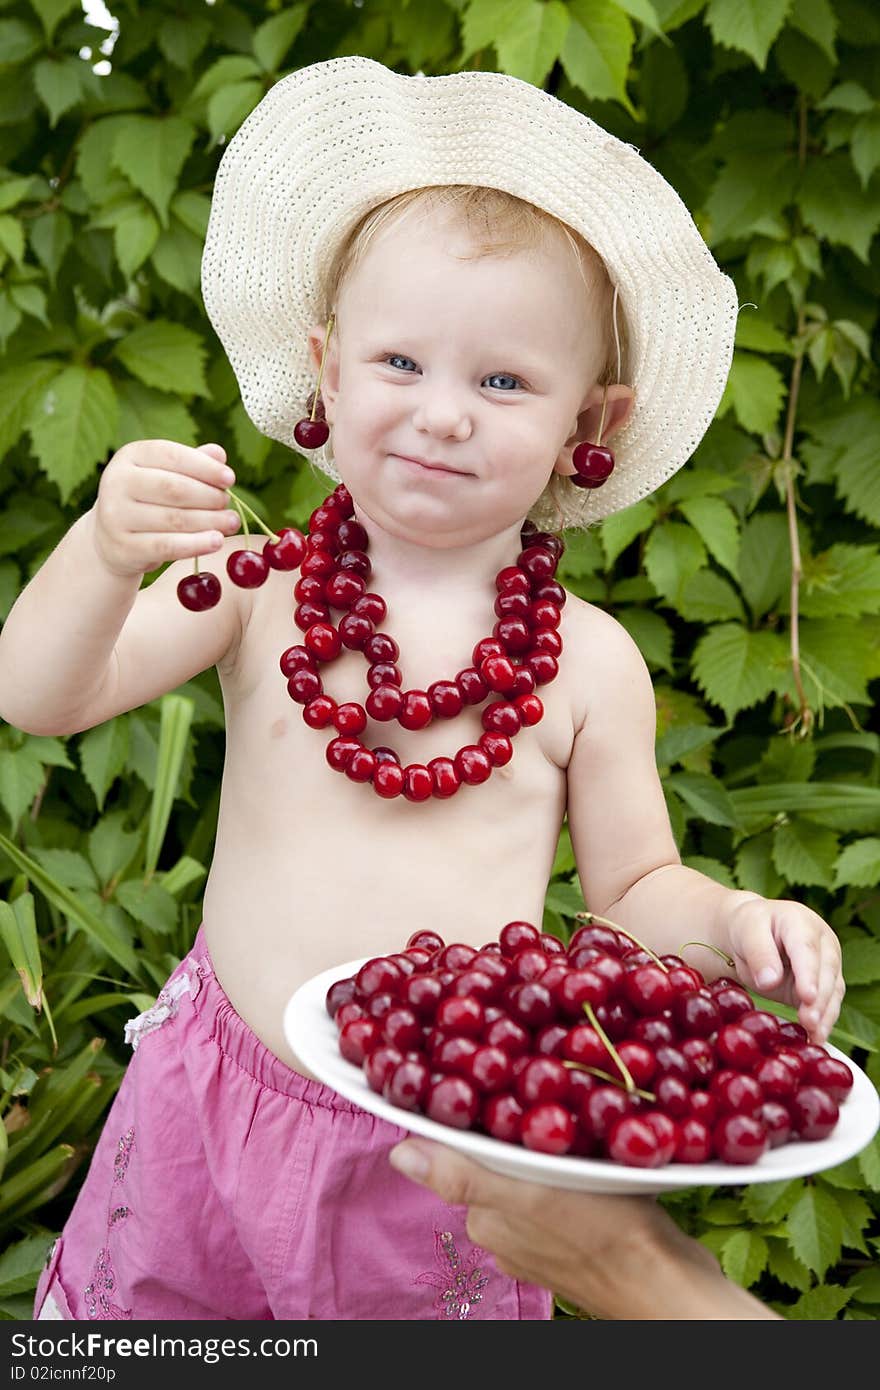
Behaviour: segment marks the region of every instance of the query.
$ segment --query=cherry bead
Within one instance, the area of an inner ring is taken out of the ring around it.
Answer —
[[[372,719],[382,722],[389,721],[397,717],[403,705],[404,697],[398,686],[390,684],[383,684],[375,687],[367,698],[365,704],[366,711]]]
[[[365,655],[371,664],[382,663],[394,663],[399,655],[399,647],[395,640],[386,633],[375,633],[365,643],[363,649]]]
[[[356,574],[366,580],[370,575],[372,570],[372,565],[368,557],[362,550],[345,550],[338,556],[337,563],[339,571]]]
[[[354,782],[365,783],[372,780],[376,767],[375,757],[371,751],[365,748],[361,748],[354,753],[344,768],[345,775]]]
[[[338,629],[342,645],[351,650],[362,650],[365,642],[374,634],[373,624],[366,618],[360,615],[349,612],[339,622]]]
[[[433,715],[439,718],[452,718],[457,716],[461,711],[464,705],[464,698],[458,685],[451,681],[438,681],[429,686],[427,693],[430,702]]]
[[[542,628],[535,631],[532,635],[532,652],[544,653],[558,659],[563,649],[563,642],[558,632],[549,628]]]
[[[308,553],[301,564],[301,572],[303,576],[312,575],[325,579],[334,573],[336,566],[335,559],[328,550],[315,550]]]
[[[331,740],[325,751],[325,756],[328,763],[334,770],[344,771],[351,758],[363,745],[356,738],[338,737]]]
[[[378,746],[372,750],[378,763],[382,763],[389,762],[400,766],[401,761],[399,756],[393,749],[382,746]],[[441,947],[444,943],[440,942]]]
[[[525,618],[530,628],[537,628],[554,629],[558,628],[561,620],[561,613],[558,606],[546,600],[538,600],[529,603]]]
[[[453,760],[456,771],[462,782],[472,785],[479,785],[488,779],[492,771],[492,764],[483,749],[476,745],[464,745],[455,755]]]
[[[352,549],[362,551],[366,549],[369,543],[367,533],[363,526],[353,519],[346,519],[341,521],[338,527],[337,536],[339,547],[344,550]]]
[[[299,703],[306,704],[322,693],[323,688],[320,676],[304,667],[294,671],[287,683],[288,693],[293,700]]]
[[[384,684],[393,685],[400,687],[402,683],[402,676],[398,667],[391,662],[379,662],[370,665],[367,674],[367,682],[373,690]]]
[[[406,799],[414,803],[426,801],[433,795],[434,783],[432,775],[428,768],[422,765],[410,764],[405,768],[403,776],[403,793]]]
[[[516,679],[515,669],[507,656],[493,655],[485,658],[481,663],[479,669],[480,674],[488,689],[500,693],[512,692]]]
[[[509,566],[502,569],[496,577],[496,588],[501,594],[518,593],[526,596],[530,595],[530,583],[528,575],[516,566]]]
[[[517,666],[515,670],[516,679],[511,693],[513,697],[524,695],[533,694],[535,687],[535,682],[534,675],[528,666]]]
[[[558,673],[558,663],[555,657],[549,653],[533,647],[527,654],[526,661],[533,674],[536,684],[540,685],[550,683]]]
[[[555,580],[549,579],[531,587],[533,601],[548,601],[560,609],[564,606],[568,596],[566,590]]]
[[[580,488],[593,489],[602,485],[614,470],[614,457],[609,449],[594,443],[584,442],[575,447],[572,455],[577,471],[568,479],[572,484]]]
[[[307,555],[320,551],[335,557],[337,548],[334,529],[311,531],[307,538]]]
[[[507,653],[516,655],[524,652],[532,646],[532,634],[529,626],[524,619],[515,617],[500,618],[493,628],[493,634],[503,645]]]
[[[315,575],[306,575],[298,580],[294,587],[294,597],[300,603],[306,602],[325,603],[325,580]]]
[[[309,518],[309,534],[329,529],[334,532],[343,518],[341,512],[332,500],[326,500],[312,511]]]
[[[408,690],[403,694],[401,707],[397,715],[398,722],[407,730],[420,730],[428,726],[432,721],[432,711],[431,702],[426,692],[419,690]]]
[[[500,767],[506,765],[511,759],[513,755],[513,747],[509,738],[505,735],[492,732],[484,732],[479,739],[479,745],[493,767]]]
[[[532,579],[540,580],[552,578],[555,573],[557,565],[557,557],[542,546],[530,545],[521,552],[517,561],[518,566]]]
[[[340,734],[355,736],[363,731],[366,726],[366,714],[364,708],[356,702],[348,702],[338,705],[334,719],[335,726]]]
[[[314,623],[305,633],[304,642],[307,648],[321,661],[329,661],[335,659],[341,652],[341,641],[338,633],[332,625],[325,623]]]
[[[373,786],[378,795],[386,799],[390,799],[402,794],[404,787],[404,773],[402,768],[395,762],[382,761],[377,763],[373,775]]]
[[[483,663],[488,657],[502,657],[506,659],[506,654],[502,643],[496,639],[491,637],[482,639],[474,646],[471,659],[474,667],[479,671]]]
[[[540,721],[544,713],[544,707],[542,701],[536,696],[532,694],[516,696],[514,703],[523,726],[533,726]]]
[[[342,571],[338,571],[325,581],[325,598],[331,607],[342,608],[348,608],[362,596],[366,587],[365,580],[359,575]]]
[[[509,737],[516,734],[522,726],[522,719],[518,707],[510,701],[495,701],[485,707],[481,715],[481,721],[485,730],[489,732],[501,733]]]
[[[268,561],[261,552],[246,549],[231,552],[227,558],[226,567],[229,577],[236,586],[249,589],[261,586],[266,581],[269,571]]]
[[[335,700],[325,695],[318,695],[307,702],[303,709],[303,719],[308,726],[314,729],[323,729],[334,720],[337,706]]]
[[[525,619],[530,606],[530,600],[527,593],[516,593],[508,592],[499,594],[494,603],[494,611],[499,618],[505,618],[516,617]]]
[[[488,693],[488,688],[479,671],[472,667],[461,670],[456,676],[455,683],[460,691],[465,704],[470,705],[482,703]]]
[[[334,489],[331,495],[335,505],[343,518],[347,518],[353,515],[354,506],[350,491],[343,483],[339,483]],[[308,408],[311,410],[311,403]]]
[[[433,795],[444,800],[456,793],[461,785],[461,780],[458,775],[452,760],[445,757],[440,757],[429,760],[427,766],[433,778]]]
[[[529,535],[528,540],[529,545],[541,545],[550,550],[558,561],[564,553],[565,545],[561,537],[555,533],[546,531],[537,531]]]
[[[353,604],[351,611],[354,615],[365,618],[373,624],[381,623],[387,615],[387,606],[381,596],[371,592],[367,592]]]
[[[264,547],[263,554],[271,568],[281,571],[292,571],[300,565],[306,553],[306,542],[302,532],[294,528],[283,528],[278,534],[278,541],[268,541]]]
[[[296,645],[287,649],[282,653],[279,663],[282,674],[288,678],[297,670],[303,668],[317,672],[317,663],[311,652],[305,647],[301,645]]]

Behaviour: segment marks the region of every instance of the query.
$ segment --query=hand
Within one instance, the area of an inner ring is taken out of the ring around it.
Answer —
[[[728,916],[728,947],[734,959],[737,974],[746,986],[767,997],[797,1007],[799,1020],[814,1042],[824,1043],[838,1017],[845,990],[839,941],[830,926],[810,908],[794,900],[769,900],[757,895],[747,897],[737,896]]]
[[[390,1161],[396,1169],[432,1188],[447,1204],[468,1206],[467,1233],[472,1242],[492,1252],[499,1270],[520,1280],[545,1286],[596,1316],[611,1319],[774,1318],[778,1315],[724,1277],[717,1262],[707,1249],[683,1233],[652,1197],[595,1195],[552,1188],[500,1176],[440,1145],[410,1138],[391,1150]]]
[[[95,545],[100,559],[113,574],[126,577],[144,574],[167,562],[216,552],[239,525],[238,513],[228,507],[227,489],[234,483],[234,473],[225,465],[226,453],[218,444],[206,444],[197,449],[171,441],[150,440],[129,443],[115,453],[103,471],[93,512]]]

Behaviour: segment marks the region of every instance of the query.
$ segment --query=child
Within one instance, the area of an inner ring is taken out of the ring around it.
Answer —
[[[202,273],[205,301],[257,426],[287,443],[323,434],[317,401],[303,426],[307,398],[319,385],[331,439],[321,467],[345,485],[313,519],[314,544],[297,581],[295,623],[285,576],[245,589],[228,580],[226,558],[240,548],[224,448],[148,440],[123,446],[103,471],[95,507],[77,522],[21,596],[3,632],[0,710],[13,723],[38,733],[77,732],[151,699],[215,664],[222,682],[229,738],[215,853],[205,896],[204,926],[155,1007],[128,1029],[137,1047],[83,1187],[36,1294],[38,1316],[93,1318],[541,1319],[551,1315],[548,1294],[505,1276],[467,1239],[463,1215],[391,1170],[387,1155],[404,1131],[367,1115],[297,1068],[281,1030],[284,1005],[300,983],[330,966],[401,949],[416,927],[478,946],[516,918],[537,922],[566,810],[588,905],[666,952],[695,937],[731,953],[744,983],[795,1003],[814,1037],[826,1036],[841,1003],[840,954],[833,932],[805,906],[730,890],[680,865],[653,757],[655,717],[650,679],[635,644],[609,614],[559,590],[551,576],[558,542],[521,540],[522,524],[584,525],[651,492],[690,456],[719,402],[730,360],[737,302],[673,190],[635,152],[547,94],[497,73],[405,78],[363,58],[344,58],[299,71],[275,85],[232,141],[218,173]],[[223,591],[209,612],[189,612],[176,594],[196,555]],[[476,646],[507,615],[507,645]],[[692,963],[715,977],[720,959],[707,948]],[[167,572],[141,592],[142,575],[169,560]],[[337,585],[335,612],[323,604],[327,582]],[[326,560],[344,533],[345,561]]]

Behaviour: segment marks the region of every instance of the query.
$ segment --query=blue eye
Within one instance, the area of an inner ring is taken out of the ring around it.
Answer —
[[[388,356],[387,360],[390,366],[398,367],[402,370],[408,370],[416,365],[413,360],[405,356],[398,354],[393,354]],[[408,366],[401,366],[401,364],[408,364]]]
[[[490,388],[505,391],[514,390],[521,384],[518,379],[508,374],[494,374],[484,379]]]

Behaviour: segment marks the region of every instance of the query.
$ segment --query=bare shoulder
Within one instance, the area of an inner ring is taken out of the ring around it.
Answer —
[[[565,654],[572,675],[580,709],[576,709],[576,727],[581,728],[590,718],[595,722],[606,715],[612,716],[615,708],[631,707],[632,702],[653,709],[653,688],[649,671],[637,644],[620,622],[604,609],[567,591],[568,597],[564,611]]]

